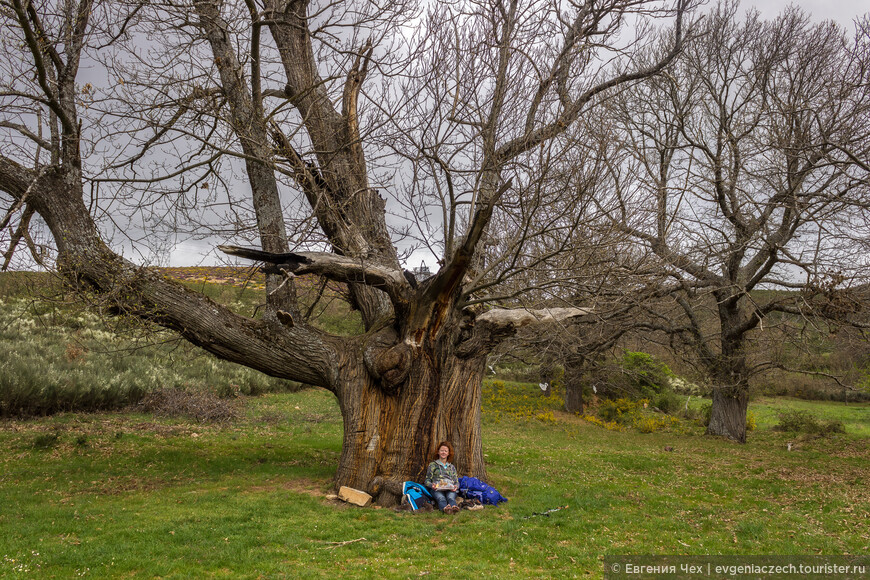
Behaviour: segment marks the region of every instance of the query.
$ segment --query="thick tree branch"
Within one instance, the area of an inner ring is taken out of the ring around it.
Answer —
[[[532,309],[493,309],[479,315],[476,320],[489,322],[499,326],[513,326],[517,328],[537,324],[552,324],[576,317],[583,316],[593,313],[592,309],[576,307],[562,307],[558,308]]]
[[[315,274],[340,282],[366,285],[386,292],[394,304],[404,308],[410,300],[413,293],[411,286],[401,270],[393,270],[341,255],[323,252],[271,253],[249,248],[222,245],[217,248],[229,255],[266,262],[275,266],[266,270],[270,272],[284,271],[296,275]]]
[[[572,318],[584,316],[591,314],[592,310],[584,308],[551,308],[534,310],[524,309],[494,309],[478,315],[473,321],[473,329],[470,335],[457,346],[456,354],[460,357],[465,357],[489,351],[503,341],[515,335],[519,329],[525,327],[542,326],[563,323]]]
[[[637,71],[622,73],[590,88],[575,98],[568,107],[563,108],[557,119],[537,129],[527,130],[525,134],[508,142],[498,149],[496,156],[502,160],[509,160],[563,133],[577,120],[584,109],[595,97],[616,87],[653,76],[659,73],[679,55],[682,50],[685,39],[683,20],[692,0],[680,0],[676,12],[676,20],[673,44],[668,52],[654,64]]]
[[[486,230],[497,202],[512,185],[512,180],[505,183],[486,200],[480,203],[463,241],[454,253],[449,262],[439,271],[431,282],[428,291],[431,296],[450,295],[459,287],[470,265],[478,244]]]

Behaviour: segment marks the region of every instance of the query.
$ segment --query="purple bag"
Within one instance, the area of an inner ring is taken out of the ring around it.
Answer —
[[[497,505],[501,502],[505,502],[509,500],[502,496],[495,488],[476,478],[466,476],[460,478],[459,483],[460,488],[459,491],[460,495],[468,499],[478,499],[482,504]]]

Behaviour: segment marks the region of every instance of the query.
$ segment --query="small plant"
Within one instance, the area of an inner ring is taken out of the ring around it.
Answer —
[[[59,443],[60,438],[58,433],[48,433],[37,435],[34,439],[32,445],[33,448],[39,450],[47,450],[56,447]]]
[[[748,411],[746,418],[746,431],[754,431],[757,426],[757,420],[755,415],[752,411]]]
[[[599,418],[593,415],[582,415],[584,420],[591,423],[609,430],[616,431],[623,431],[623,427],[619,424],[615,422],[611,421],[607,422],[603,421]]]
[[[657,431],[666,425],[666,421],[662,418],[651,416],[643,416],[634,421],[634,426],[642,433],[651,433]]]
[[[554,415],[553,411],[545,411],[537,414],[535,418],[543,422],[556,422],[556,419]]]

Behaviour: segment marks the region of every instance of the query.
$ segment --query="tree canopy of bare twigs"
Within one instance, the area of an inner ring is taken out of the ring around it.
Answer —
[[[684,52],[665,72],[618,95],[603,118],[613,120],[599,126],[614,195],[599,199],[609,228],[617,228],[633,240],[638,273],[656,273],[645,319],[647,330],[664,333],[681,348],[691,352],[715,387],[709,433],[744,441],[748,377],[777,361],[755,357],[753,338],[788,317],[860,324],[856,316],[862,307],[859,289],[868,267],[861,242],[867,239],[868,175],[866,160],[870,157],[870,106],[866,20],[854,41],[834,22],[813,23],[798,8],[789,8],[773,21],[762,21],[755,12],[741,14],[737,2],[722,2],[707,17],[699,34],[687,43]],[[646,55],[651,62],[660,57],[661,48]]]
[[[273,374],[329,389],[337,396],[344,419],[344,441],[335,483],[369,491],[385,504],[395,500],[403,480],[419,476],[436,441],[451,439],[463,474],[485,475],[480,438],[480,383],[488,351],[523,325],[551,323],[587,312],[571,303],[560,309],[534,309],[570,285],[575,247],[584,245],[583,220],[601,210],[591,201],[597,194],[592,165],[554,173],[555,161],[574,149],[599,164],[597,151],[576,142],[582,123],[614,91],[658,73],[678,54],[687,35],[692,1],[612,0],[557,1],[463,0],[421,6],[410,2],[320,2],[304,0],[221,0],[131,2],[3,0],[0,4],[3,34],[0,74],[0,194],[6,222],[22,233],[9,243],[10,256],[21,241],[79,287],[99,296],[107,308],[163,325],[218,356]],[[161,231],[223,236],[225,253],[269,263],[263,318],[243,318],[120,254],[139,230],[147,240]],[[307,273],[347,284],[351,306],[361,312],[365,333],[351,338],[326,334],[305,322],[296,295],[294,278]],[[402,272],[400,242],[416,238],[437,252],[442,262],[434,276],[422,282]],[[671,28],[669,44],[656,59],[637,60],[656,22]],[[42,225],[51,238],[51,252],[41,251],[26,234]]]

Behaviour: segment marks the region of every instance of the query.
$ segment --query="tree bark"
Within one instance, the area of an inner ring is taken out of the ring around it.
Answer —
[[[400,495],[402,482],[408,480],[422,482],[426,466],[432,459],[438,442],[448,440],[454,447],[456,465],[460,476],[486,477],[481,442],[481,387],[485,366],[485,353],[465,359],[454,356],[447,340],[443,340],[431,347],[418,348],[412,356],[412,368],[405,386],[398,393],[390,394],[378,386],[360,363],[359,352],[351,357],[342,374],[342,387],[339,398],[344,424],[342,452],[335,478],[336,486],[344,485],[368,491],[379,505],[393,505]]]
[[[571,356],[566,359],[564,380],[565,384],[565,403],[566,411],[572,413],[582,414],[584,409],[583,394],[583,381],[582,383],[583,368],[582,361],[573,360]]]
[[[720,303],[720,319],[722,323],[722,354],[711,363],[711,374],[717,383],[713,390],[713,396],[710,421],[707,428],[707,434],[722,436],[740,443],[746,443],[746,415],[748,403],[749,372],[746,359],[744,334],[736,329],[741,313],[736,303],[722,299]]]
[[[748,395],[745,391],[736,392],[732,389],[718,387],[713,389],[713,398],[710,421],[706,431],[708,435],[722,436],[740,443],[746,443],[746,416],[748,405]]]

